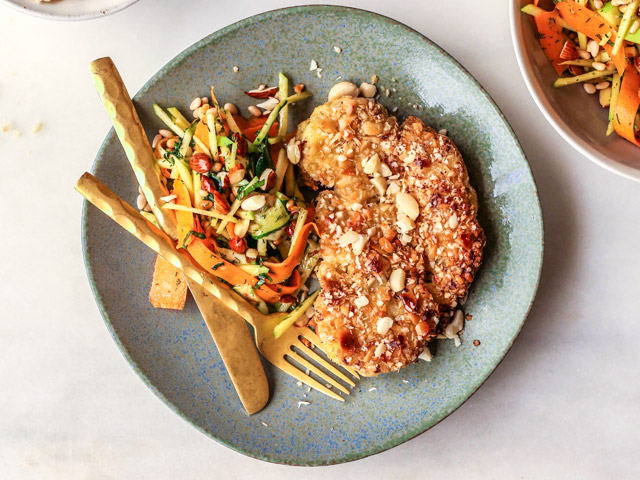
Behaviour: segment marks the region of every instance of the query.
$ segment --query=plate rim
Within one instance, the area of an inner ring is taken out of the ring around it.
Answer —
[[[592,162],[615,174],[640,183],[640,169],[635,169],[609,158],[605,155],[593,149],[590,144],[577,135],[552,107],[551,103],[545,94],[540,84],[531,73],[532,68],[530,58],[524,46],[524,34],[522,30],[522,23],[520,17],[520,0],[510,0],[510,26],[512,43],[515,53],[519,69],[529,92],[539,110],[560,136],[576,150]]]
[[[108,8],[90,12],[75,14],[63,14],[52,12],[45,12],[37,10],[32,7],[19,4],[12,0],[0,0],[3,4],[16,11],[35,17],[46,20],[61,21],[82,21],[105,17],[123,10],[138,2],[138,0],[123,0],[118,4]]]
[[[208,43],[214,41],[232,31],[245,27],[266,15],[277,13],[295,12],[310,13],[340,10],[356,14],[376,17],[386,23],[401,27],[408,35],[417,35],[419,39],[434,48],[460,70],[464,75],[488,101],[488,106],[494,110],[504,125],[517,150],[524,160],[524,167],[531,179],[536,209],[539,219],[540,232],[539,243],[540,254],[537,263],[536,281],[532,286],[530,301],[512,338],[501,356],[482,380],[455,408],[432,424],[420,426],[419,432],[402,435],[399,439],[384,443],[373,448],[363,448],[356,453],[346,454],[327,460],[286,461],[263,454],[249,451],[226,441],[197,424],[161,393],[133,360],[115,331],[93,276],[93,269],[88,260],[87,226],[89,203],[83,200],[81,223],[81,237],[84,264],[91,289],[107,329],[126,360],[147,387],[171,410],[203,434],[230,449],[252,458],[276,464],[300,466],[325,466],[346,463],[365,458],[391,449],[419,436],[437,425],[467,402],[497,369],[509,352],[520,333],[529,315],[538,291],[543,266],[545,241],[544,228],[544,217],[536,180],[526,155],[510,124],[496,102],[465,67],[436,43],[421,33],[399,21],[376,12],[353,7],[324,4],[315,4],[287,7],[268,10],[234,22],[196,41],[163,65],[136,93],[134,98],[143,93],[166,74],[168,70],[179,65],[194,51],[198,50],[204,42]],[[114,132],[111,127],[97,153],[91,168],[94,172],[107,143]]]

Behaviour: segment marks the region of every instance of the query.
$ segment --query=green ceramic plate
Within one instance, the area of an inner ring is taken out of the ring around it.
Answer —
[[[304,83],[315,98],[295,107],[296,122],[309,115],[313,106],[323,102],[330,87],[341,78],[361,82],[377,74],[379,88],[390,91],[379,100],[402,117],[415,113],[437,129],[446,128],[462,152],[480,200],[480,220],[487,233],[485,260],[464,308],[473,315],[458,349],[450,342],[437,343],[434,361],[415,364],[399,373],[361,380],[344,405],[297,384],[293,379],[266,365],[273,397],[262,413],[246,416],[195,306],[190,300],[182,313],[153,310],[147,298],[155,255],[91,206],[83,212],[83,245],[88,274],[98,304],[111,333],[136,372],[167,405],[201,431],[239,452],[273,462],[303,465],[321,465],[349,461],[383,451],[424,432],[455,410],[486,380],[510,348],[522,326],[535,295],[542,263],[543,229],[540,207],[532,174],[516,138],[498,108],[468,72],[431,41],[400,23],[369,12],[340,7],[308,6],[268,12],[236,23],[205,38],[172,60],[134,97],[150,137],[161,125],[152,113],[152,102],[180,107],[185,113],[193,96],[207,94],[211,84],[216,86],[218,99],[234,102],[244,110],[251,102],[242,92],[263,83],[276,84],[278,71],[284,71],[294,83]],[[117,193],[134,203],[138,187],[112,130],[102,146],[92,171]],[[313,58],[322,69],[321,76],[308,68]]]

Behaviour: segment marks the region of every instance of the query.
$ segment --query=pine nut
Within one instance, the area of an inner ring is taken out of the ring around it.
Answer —
[[[250,220],[248,219],[239,219],[235,225],[234,226],[234,232],[235,236],[242,238],[246,236],[247,231],[250,224]]]
[[[255,261],[258,257],[258,252],[256,249],[250,248],[246,250],[245,255],[248,261],[251,262]]]
[[[298,164],[301,158],[301,150],[300,143],[293,137],[287,144],[286,151],[288,160],[294,165]]]
[[[594,0],[593,4],[596,9],[602,9],[604,5],[602,0]]]
[[[380,196],[382,196],[386,193],[387,183],[384,177],[380,176],[381,177],[376,177],[372,179],[371,178],[371,182],[377,191]]]
[[[377,89],[375,85],[369,83],[363,82],[360,86],[360,92],[362,96],[367,98],[371,98],[375,96],[377,92]]]
[[[217,114],[217,108],[213,107],[210,107],[205,113],[205,115],[212,114],[210,115],[216,116]]]
[[[578,54],[580,58],[585,59],[590,59],[591,57],[590,53],[584,50],[580,49],[578,49]]]
[[[610,86],[610,82],[606,81],[604,81],[597,84],[596,85],[596,89],[599,90],[603,90],[609,87]]]
[[[207,97],[203,97],[201,98],[202,104],[207,104],[209,103],[209,99]]]
[[[350,82],[345,81],[335,84],[330,90],[328,96],[329,101],[345,96],[357,97],[359,93],[359,88],[354,84]]]
[[[600,49],[599,43],[594,40],[590,40],[587,46],[587,49],[591,55],[591,56],[595,58],[598,54]]]
[[[147,205],[147,201],[144,195],[142,194],[140,194],[137,196],[136,203],[138,210],[144,210],[145,206]]]
[[[405,286],[406,275],[403,269],[396,269],[392,271],[392,272],[389,278],[389,284],[391,289],[395,292],[399,292],[403,290]]]
[[[394,321],[391,317],[382,317],[377,321],[376,328],[377,333],[384,336],[393,325]]]
[[[400,192],[396,194],[396,205],[399,211],[403,213],[414,221],[419,215],[420,211],[419,206],[417,202],[414,197],[407,193]]]
[[[175,147],[176,143],[176,139],[172,138],[168,140],[166,145],[169,150],[173,150]]]
[[[404,217],[399,218],[396,223],[396,225],[400,230],[401,233],[406,234],[413,230],[416,226],[415,222],[414,222],[408,217],[404,216]]]
[[[630,35],[631,34],[635,34],[638,30],[640,27],[640,20],[636,19],[631,26],[629,30]]]
[[[619,7],[619,11],[624,14],[626,11],[628,7],[628,5],[620,5]]]
[[[253,195],[243,200],[241,204],[241,208],[246,211],[255,211],[261,209],[266,203],[266,199],[264,195]]]
[[[236,106],[234,104],[230,103],[226,103],[223,108],[227,111],[232,114],[238,114],[238,110]]]
[[[381,164],[378,154],[374,154],[363,162],[363,168],[365,173],[369,175],[373,175],[374,173],[379,171]]]
[[[596,90],[596,88],[593,84],[589,83],[584,83],[583,87],[586,92],[591,95],[591,94],[595,94]]]
[[[199,97],[197,97],[192,100],[192,101],[189,108],[193,111],[200,107],[202,103],[202,99]]]
[[[157,134],[154,138],[152,142],[152,147],[154,150],[158,143],[163,137],[161,134]]]
[[[367,297],[361,296],[357,298],[356,298],[354,302],[354,304],[357,306],[355,307],[361,308],[369,304],[369,300]]]
[[[600,71],[604,71],[606,69],[606,65],[604,63],[598,62],[593,62],[591,66],[596,70]]]
[[[170,130],[166,129],[160,129],[159,132],[160,135],[165,138],[168,138],[173,136],[173,134]]]
[[[258,117],[262,115],[262,113],[260,109],[257,107],[252,105],[248,107],[249,113],[254,116]]]

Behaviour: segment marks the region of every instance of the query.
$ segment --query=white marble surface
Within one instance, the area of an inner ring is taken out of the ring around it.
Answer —
[[[35,19],[0,6],[0,124],[10,120],[23,136],[0,132],[0,189],[3,205],[0,211],[0,355],[0,479],[72,479],[257,478],[263,479],[378,478],[639,478],[638,447],[640,421],[639,328],[640,312],[640,186],[602,170],[577,154],[551,129],[533,103],[519,74],[510,40],[505,0],[447,2],[443,1],[357,1],[350,4],[389,15],[427,35],[465,65],[501,106],[521,141],[537,179],[545,215],[546,235],[545,265],[537,301],[518,341],[497,371],[465,405],[434,429],[395,449],[361,461],[334,467],[306,469],[264,464],[231,451],[204,436],[165,407],[134,374],[107,333],[91,294],[82,263],[80,240],[81,197],[71,188],[79,175],[89,167],[110,125],[91,83],[86,67],[93,58],[111,55],[134,92],[170,58],[205,35],[225,25],[261,11],[295,4],[291,1],[193,1],[143,1],[111,17],[83,23],[56,23]],[[44,124],[35,136],[30,132],[38,119]]]

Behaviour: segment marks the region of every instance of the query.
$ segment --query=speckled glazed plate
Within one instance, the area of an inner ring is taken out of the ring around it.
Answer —
[[[415,113],[437,129],[445,128],[461,150],[480,200],[480,220],[487,233],[485,260],[464,308],[473,315],[458,349],[449,341],[436,344],[437,354],[431,363],[419,362],[398,373],[362,380],[344,404],[297,385],[295,380],[267,365],[272,398],[265,410],[251,417],[244,412],[209,334],[192,300],[181,313],[156,310],[148,302],[148,290],[153,268],[154,254],[92,206],[83,213],[83,243],[87,271],[101,312],[112,335],[139,376],[170,408],[209,436],[242,453],[272,462],[301,465],[326,465],[358,459],[391,448],[429,429],[459,407],[491,374],[517,337],[535,296],[542,262],[543,228],[539,202],[531,171],[515,136],[496,105],[466,70],[426,37],[393,20],[365,11],[329,6],[306,6],[268,12],[236,23],[203,39],[172,60],[141,89],[134,99],[150,136],[161,126],[152,114],[152,101],[167,106],[175,105],[187,112],[192,97],[207,94],[209,85],[215,84],[219,100],[230,101],[245,109],[251,100],[242,93],[261,83],[276,84],[279,69],[297,83],[304,83],[315,98],[294,108],[297,122],[309,115],[313,106],[325,101],[329,88],[340,78],[361,82],[377,74],[379,88],[388,88],[391,96],[382,95],[381,101],[401,117]],[[100,148],[93,170],[96,176],[134,204],[138,186],[113,130]],[[312,58],[322,67],[321,78],[308,68]]]

